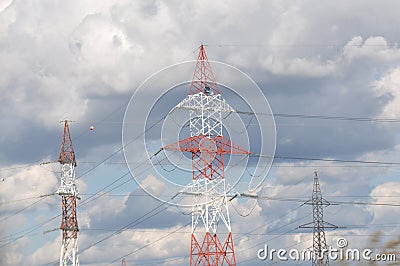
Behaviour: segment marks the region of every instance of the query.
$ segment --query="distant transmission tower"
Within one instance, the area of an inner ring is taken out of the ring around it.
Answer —
[[[62,235],[62,242],[60,258],[60,266],[79,266],[78,253],[78,226],[76,208],[76,200],[78,197],[78,191],[75,182],[75,172],[76,162],[67,120],[64,120],[64,128],[60,153],[58,161],[61,165],[61,184],[56,193],[62,197],[62,221],[61,225]]]
[[[236,265],[236,261],[230,220],[228,208],[227,191],[224,174],[224,156],[231,154],[249,154],[249,152],[235,145],[228,139],[223,136],[222,119],[222,113],[234,111],[230,105],[222,98],[203,46],[201,44],[190,89],[189,94],[177,107],[190,110],[190,137],[165,147],[167,149],[191,153],[192,163],[192,182],[186,188],[185,193],[193,196],[191,243],[190,252],[190,265],[199,265],[203,266],[216,265]],[[224,240],[217,234],[223,230],[228,234]]]
[[[325,229],[334,229],[338,228],[337,226],[327,222],[323,221],[323,209],[331,204],[322,197],[322,195],[318,178],[317,172],[315,170],[314,175],[314,182],[313,187],[312,200],[305,203],[306,204],[312,205],[313,213],[313,222],[302,225],[298,228],[313,228],[313,241],[312,252],[313,250],[312,266],[324,266],[329,265],[328,250],[327,243],[326,245]]]

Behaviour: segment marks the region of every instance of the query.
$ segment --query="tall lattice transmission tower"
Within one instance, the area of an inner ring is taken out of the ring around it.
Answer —
[[[306,202],[305,204],[312,205],[313,213],[313,222],[302,225],[298,228],[313,228],[313,244],[312,249],[313,253],[312,264],[314,266],[324,266],[329,265],[329,259],[327,250],[328,250],[325,233],[325,229],[336,229],[339,227],[325,221],[324,220],[323,213],[324,207],[332,205],[322,197],[317,171],[314,171],[314,179],[312,196],[311,200]]]
[[[78,251],[78,231],[79,231],[77,219],[76,206],[76,201],[79,194],[75,182],[75,171],[76,163],[74,151],[72,144],[69,128],[67,119],[64,122],[64,128],[60,153],[58,161],[61,165],[61,184],[56,193],[62,197],[62,220],[61,224],[62,236],[62,242],[60,258],[60,266],[79,266]]]
[[[236,265],[236,260],[227,199],[227,187],[224,174],[224,156],[232,154],[249,154],[249,152],[239,147],[223,136],[222,116],[223,112],[233,112],[232,108],[222,97],[203,46],[201,44],[188,96],[177,105],[178,108],[190,109],[190,137],[167,146],[163,148],[191,153],[192,165],[192,181],[186,188],[184,193],[192,195],[193,199],[190,256],[190,265]],[[222,238],[222,231],[226,233],[226,237]]]

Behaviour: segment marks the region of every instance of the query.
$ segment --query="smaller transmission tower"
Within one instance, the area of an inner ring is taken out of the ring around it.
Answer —
[[[313,213],[313,222],[302,225],[298,228],[313,228],[313,241],[312,252],[313,250],[312,266],[325,266],[329,265],[328,250],[327,243],[326,245],[325,229],[335,229],[339,227],[330,223],[324,221],[323,216],[323,209],[331,204],[322,197],[322,195],[318,178],[317,172],[315,170],[314,175],[314,181],[313,186],[312,199],[306,202],[305,204],[312,205]]]
[[[76,210],[76,200],[78,197],[78,191],[75,182],[75,172],[76,162],[67,120],[64,120],[64,128],[60,153],[58,161],[61,165],[61,184],[56,193],[62,197],[62,220],[60,229],[62,230],[62,242],[60,258],[60,266],[79,266],[78,253],[78,226]]]

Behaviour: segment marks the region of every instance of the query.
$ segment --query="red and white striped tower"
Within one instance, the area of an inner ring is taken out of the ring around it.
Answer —
[[[61,225],[62,235],[62,244],[60,258],[60,266],[79,266],[78,251],[78,230],[79,232],[76,210],[76,200],[78,197],[78,191],[75,182],[75,172],[76,162],[67,120],[64,120],[64,126],[63,137],[58,161],[61,165],[61,184],[56,193],[62,197],[62,221]]]
[[[180,108],[184,108],[190,110],[190,137],[180,141],[164,147],[166,149],[191,153],[192,163],[192,182],[186,188],[184,194],[193,195],[191,247],[190,265],[236,265],[236,260],[228,207],[227,190],[224,173],[224,156],[232,154],[249,154],[249,152],[239,147],[223,136],[222,119],[222,113],[235,111],[222,97],[215,79],[203,45],[201,45],[195,69],[188,96],[176,106]]]

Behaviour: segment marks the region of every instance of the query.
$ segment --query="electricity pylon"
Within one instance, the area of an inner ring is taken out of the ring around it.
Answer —
[[[177,108],[190,109],[190,137],[180,141],[164,147],[166,149],[191,153],[192,163],[192,182],[186,187],[185,193],[193,196],[191,241],[190,252],[190,265],[212,266],[227,265],[236,265],[236,261],[227,198],[227,187],[224,175],[224,156],[232,154],[249,154],[249,152],[232,143],[229,139],[223,136],[222,117],[223,112],[229,113],[235,110],[222,98],[203,45],[201,45],[195,69],[188,96],[178,104]],[[220,238],[223,229],[228,235],[224,240]]]
[[[325,266],[329,265],[328,249],[326,241],[325,229],[336,229],[339,227],[323,220],[323,209],[331,204],[322,197],[318,176],[317,172],[315,170],[314,175],[314,179],[312,197],[311,202],[310,200],[304,203],[312,206],[313,212],[313,222],[302,225],[298,228],[313,228],[313,244],[312,249],[313,253],[312,262],[312,266]]]
[[[60,153],[58,161],[61,165],[61,184],[56,193],[62,197],[62,221],[60,229],[62,230],[62,242],[60,258],[60,266],[79,266],[78,251],[78,226],[76,208],[76,200],[78,197],[78,191],[75,182],[75,172],[76,162],[67,120],[64,120],[64,128]]]

